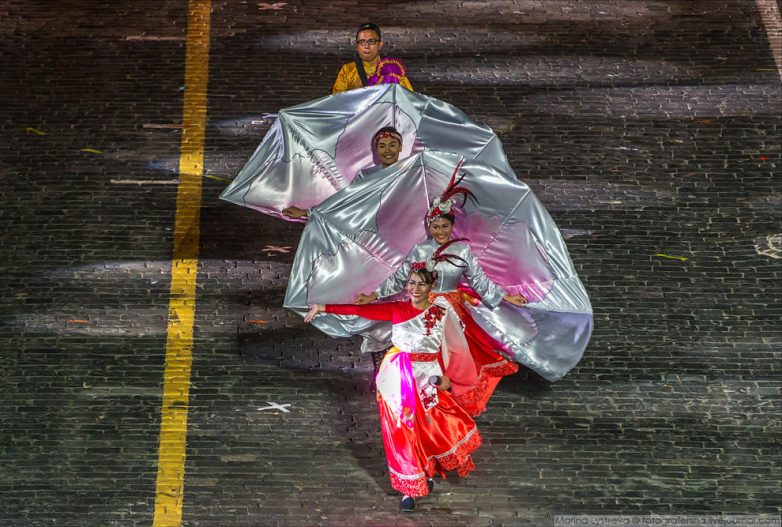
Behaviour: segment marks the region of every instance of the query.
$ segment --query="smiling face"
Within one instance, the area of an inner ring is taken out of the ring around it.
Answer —
[[[447,242],[451,239],[453,228],[453,224],[448,218],[438,217],[431,222],[428,228],[431,236],[439,246]]]
[[[380,51],[383,47],[383,43],[380,39],[380,37],[375,31],[367,29],[359,32],[356,37],[356,49],[361,59],[366,62],[373,63],[379,59]]]
[[[407,293],[409,294],[412,304],[423,304],[427,302],[433,287],[433,284],[427,282],[423,276],[416,272],[411,272],[409,275],[406,287]]]
[[[383,167],[390,166],[398,161],[401,150],[401,143],[396,138],[390,137],[382,137],[377,142],[375,147],[376,149],[376,153]]]

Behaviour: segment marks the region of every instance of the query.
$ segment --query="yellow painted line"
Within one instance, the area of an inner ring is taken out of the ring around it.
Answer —
[[[206,116],[211,0],[190,0],[189,5],[181,150],[179,168],[180,176],[177,195],[166,351],[155,507],[153,527],[180,527],[184,492],[184,477],[189,396],[195,310],[195,294],[200,232],[199,228]]]

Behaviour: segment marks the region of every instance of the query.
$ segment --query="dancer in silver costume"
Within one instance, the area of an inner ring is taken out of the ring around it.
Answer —
[[[494,377],[511,373],[507,359],[526,365],[550,381],[558,380],[579,362],[592,330],[591,306],[556,225],[528,187],[491,166],[448,153],[423,152],[402,160],[381,172],[383,176],[355,184],[317,208],[304,231],[294,263],[284,306],[303,314],[312,303],[348,303],[356,300],[365,302],[401,291],[399,284],[413,261],[429,261],[441,274],[434,292],[448,296],[454,309],[461,314],[467,330],[493,342],[490,348],[499,358],[491,362],[488,357],[475,359],[479,366],[498,363]],[[461,183],[478,198],[452,208],[454,223],[433,213],[445,203],[433,203],[431,197],[443,195],[459,165],[465,177]],[[343,315],[327,314],[313,321],[315,326],[334,337],[359,334],[377,326],[378,322]],[[493,387],[489,384],[475,401],[472,414],[481,411]],[[429,229],[425,220],[429,211]],[[370,290],[375,294],[360,296]]]
[[[505,346],[488,335],[474,320],[476,315],[469,309],[482,304],[491,311],[504,301],[516,306],[523,306],[528,301],[520,294],[510,294],[487,277],[466,240],[452,239],[457,196],[462,193],[463,201],[475,196],[453,178],[443,195],[435,199],[426,216],[426,223],[431,239],[415,246],[402,266],[370,295],[359,294],[355,300],[357,304],[367,304],[380,298],[393,296],[401,291],[407,282],[407,277],[414,267],[425,261],[428,270],[436,272],[437,280],[432,293],[449,301],[454,311],[459,317],[468,343],[478,380],[472,386],[455,392],[455,400],[471,415],[478,415],[485,410],[486,405],[501,377],[518,372],[518,366],[505,357]],[[534,334],[534,326],[530,325],[526,330]],[[460,287],[462,281],[471,288]]]

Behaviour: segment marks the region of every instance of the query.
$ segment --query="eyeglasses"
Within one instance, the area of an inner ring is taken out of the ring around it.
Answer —
[[[362,40],[357,40],[356,42],[358,46],[372,46],[376,45],[382,41],[379,39],[360,39]]]

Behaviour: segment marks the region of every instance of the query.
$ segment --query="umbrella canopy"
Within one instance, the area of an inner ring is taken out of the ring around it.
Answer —
[[[280,212],[290,206],[308,208],[318,204],[350,184],[358,172],[378,165],[371,143],[375,131],[386,126],[394,126],[403,135],[402,158],[424,150],[455,152],[470,160],[478,160],[512,174],[500,142],[489,127],[472,122],[465,114],[453,106],[437,99],[412,92],[396,84],[386,84],[336,94],[282,110],[255,152],[235,179],[221,194],[221,199],[286,219]]]
[[[523,309],[504,304],[493,310],[478,306],[476,321],[493,336],[505,344],[516,360],[531,367],[550,380],[558,379],[578,362],[591,334],[592,312],[588,296],[576,273],[563,240],[553,220],[527,185],[515,179],[514,175],[495,166],[447,152],[423,151],[351,185],[312,210],[295,258],[284,306],[303,314],[309,305],[316,303],[349,303],[358,293],[372,291],[400,266],[415,245],[427,239],[424,219],[431,200],[442,193],[459,163],[465,176],[460,185],[470,189],[477,199],[467,201],[456,213],[454,236],[468,238],[471,247],[488,276],[511,293],[521,293],[531,301]],[[331,336],[347,336],[367,331],[378,323],[355,317],[327,314],[314,319],[313,324]]]

